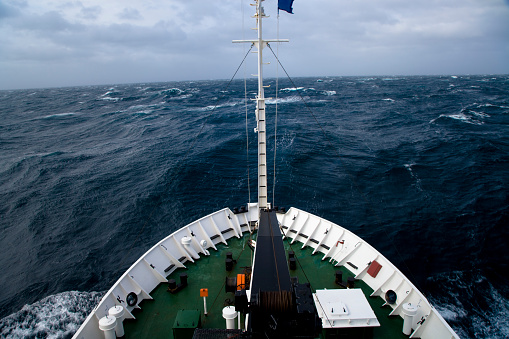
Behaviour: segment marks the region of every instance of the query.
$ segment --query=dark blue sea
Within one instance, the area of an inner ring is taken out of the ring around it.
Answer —
[[[0,337],[55,338],[71,337],[102,295],[139,256],[168,234],[198,218],[225,207],[233,208],[256,199],[256,147],[253,99],[257,82],[247,81],[247,101],[242,80],[223,80],[0,91]],[[273,178],[274,158],[276,165],[275,193],[270,179],[270,199],[278,206],[302,208],[341,225],[358,234],[391,260],[428,298],[462,338],[509,338],[509,76],[361,77],[302,78],[279,81],[277,91],[275,79],[267,80],[269,139],[269,178]],[[274,144],[274,123],[277,105],[277,137]],[[249,120],[246,128],[246,108]]]

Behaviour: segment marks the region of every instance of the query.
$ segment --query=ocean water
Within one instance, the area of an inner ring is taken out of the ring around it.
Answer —
[[[256,148],[253,98],[257,82],[248,80],[246,102],[243,80],[234,80],[228,88],[228,81],[177,82],[7,91],[0,91],[0,267],[0,337],[69,338],[106,291],[137,258],[163,237],[198,218],[224,207],[234,208],[256,198]],[[509,76],[481,76],[297,78],[294,86],[287,80],[268,80],[269,159],[270,199],[278,206],[302,208],[351,229],[390,259],[429,299],[462,338],[507,338],[509,334],[509,228]],[[273,126],[277,110],[277,130],[275,143]],[[271,189],[276,160],[275,192]]]

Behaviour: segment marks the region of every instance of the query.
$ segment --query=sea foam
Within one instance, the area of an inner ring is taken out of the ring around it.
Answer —
[[[87,292],[69,291],[49,296],[30,305],[25,305],[21,310],[6,317],[0,320],[0,336],[3,338],[20,338],[24,337],[39,338],[63,338],[68,336],[74,334],[90,312],[99,302],[104,293],[102,292]]]

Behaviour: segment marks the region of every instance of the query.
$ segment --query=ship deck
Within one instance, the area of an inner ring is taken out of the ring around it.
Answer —
[[[253,252],[247,244],[250,237],[250,233],[244,233],[243,237],[239,239],[233,237],[228,240],[228,245],[218,244],[217,251],[211,250],[209,256],[203,256],[193,263],[189,261],[185,263],[186,268],[178,269],[166,278],[175,280],[180,283],[180,273],[188,273],[188,286],[174,294],[167,291],[168,285],[164,283],[159,284],[150,294],[153,300],[144,300],[139,304],[140,308],[134,311],[135,320],[125,320],[124,325],[126,338],[174,338],[172,329],[179,310],[200,310],[201,328],[225,328],[225,321],[222,317],[222,308],[233,304],[234,294],[225,292],[225,281],[227,276],[235,276],[244,271],[243,267],[251,266]],[[291,239],[287,238],[283,242],[286,251],[294,251],[298,262],[296,270],[290,270],[290,276],[298,278],[301,283],[309,282],[313,291],[320,289],[334,289],[343,288],[335,283],[335,272],[339,270],[343,271],[343,281],[355,275],[346,268],[333,266],[328,260],[322,260],[322,255],[316,254],[312,256],[312,249],[308,247],[301,249],[303,243],[295,242],[290,245]],[[384,305],[384,300],[379,297],[369,297],[374,290],[362,281],[357,280],[354,287],[362,289],[381,326],[374,328],[373,338],[408,338],[402,333],[403,319],[398,316],[388,316],[393,308]],[[225,257],[227,252],[232,252],[233,258],[238,261],[231,272],[225,271]],[[200,295],[201,288],[207,288],[209,294],[207,301],[208,316],[203,315],[203,299]]]

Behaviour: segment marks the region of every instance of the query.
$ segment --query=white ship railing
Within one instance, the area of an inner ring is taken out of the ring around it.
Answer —
[[[393,304],[386,304],[393,308],[391,315],[404,316],[402,306],[408,302],[418,306],[418,313],[414,317],[410,338],[437,339],[459,338],[454,331],[418,289],[388,260],[374,248],[359,237],[346,229],[322,218],[296,208],[292,208],[284,214],[278,214],[278,219],[286,237],[290,238],[292,243],[301,242],[303,248],[307,246],[313,248],[312,254],[319,252],[323,254],[322,260],[327,260],[337,266],[344,266],[350,271],[355,274],[355,278],[363,281],[374,290],[372,297],[384,297],[388,290],[396,291],[397,299]],[[105,336],[99,328],[99,319],[107,315],[109,308],[118,305],[125,306],[125,319],[134,319],[132,312],[143,299],[152,299],[150,293],[161,283],[167,282],[166,277],[179,268],[184,268],[187,261],[195,262],[202,255],[209,255],[208,248],[216,249],[216,245],[220,243],[227,244],[227,240],[233,237],[240,238],[244,232],[252,231],[251,223],[258,219],[258,210],[256,202],[244,213],[235,214],[228,208],[223,209],[202,218],[174,232],[156,244],[134,263],[111,288],[78,330],[73,337],[77,339],[100,338]],[[375,259],[382,267],[374,277],[368,273],[368,267]],[[126,304],[127,294],[136,293],[136,304],[131,307]],[[190,247],[186,248],[181,241],[185,236],[192,239]]]

